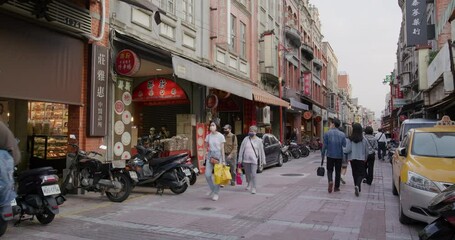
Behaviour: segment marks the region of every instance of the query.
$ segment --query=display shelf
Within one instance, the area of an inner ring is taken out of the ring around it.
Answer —
[[[32,157],[37,158],[43,160],[47,160],[62,159],[66,158],[67,150],[67,136],[53,136],[39,135],[31,136],[31,141]]]

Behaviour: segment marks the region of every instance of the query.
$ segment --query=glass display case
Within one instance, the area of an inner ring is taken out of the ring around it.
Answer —
[[[31,154],[30,165],[30,169],[49,166],[57,169],[60,174],[66,166],[66,158],[68,146],[68,140],[67,136],[57,136],[37,135],[33,135],[29,137],[28,147]]]

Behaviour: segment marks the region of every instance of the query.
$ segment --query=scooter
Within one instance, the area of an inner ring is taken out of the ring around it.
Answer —
[[[157,194],[163,194],[165,188],[169,188],[174,194],[180,194],[186,191],[190,182],[190,177],[193,175],[190,169],[195,170],[185,163],[189,161],[188,154],[184,153],[172,156],[161,158],[149,158],[149,156],[153,156],[153,150],[145,148],[142,146],[136,146],[138,153],[135,157],[129,160],[125,169],[128,171],[135,171],[138,176],[138,180],[133,182],[134,185],[148,185],[157,188]],[[194,178],[196,178],[196,174]]]
[[[428,207],[430,211],[439,215],[439,218],[427,225],[424,229],[419,232],[419,240],[451,240],[455,239],[455,185],[452,185],[434,197],[431,201]]]
[[[58,184],[58,176],[56,175],[57,171],[51,167],[43,167],[40,168],[24,171],[16,177],[17,187],[17,197],[8,204],[1,207],[0,228],[0,236],[4,234],[7,228],[7,221],[12,220],[15,215],[19,216],[19,220],[14,224],[17,225],[25,220],[33,221],[34,217],[42,224],[47,224],[51,223],[59,212],[59,205],[63,204],[66,199],[61,194],[60,188]]]
[[[283,159],[283,163],[284,161],[285,163],[289,161],[291,156],[291,153],[287,150],[289,149],[289,145],[285,144],[282,144],[281,149],[280,148]]]
[[[132,190],[131,181],[135,179],[137,180],[137,174],[133,171],[128,172],[121,168],[114,167],[112,163],[103,163],[97,158],[103,155],[96,152],[87,152],[80,150],[77,144],[69,144],[76,149],[74,153],[68,154],[68,157],[71,161],[69,171],[62,185],[63,191],[65,194],[74,189],[80,188],[86,191],[100,192],[103,194],[105,193],[108,199],[113,202],[122,202],[128,198]],[[71,133],[70,138],[73,139],[77,139]],[[99,148],[106,149],[105,145]]]

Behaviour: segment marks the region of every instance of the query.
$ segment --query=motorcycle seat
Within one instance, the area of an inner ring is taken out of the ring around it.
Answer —
[[[42,168],[38,168],[24,171],[21,173],[19,175],[18,181],[19,181],[28,177],[43,174],[55,174],[56,172],[56,170],[52,167],[40,167]]]
[[[171,162],[188,156],[188,153],[183,153],[179,154],[162,158],[154,158],[149,161],[149,165],[152,166],[156,166],[167,162]]]

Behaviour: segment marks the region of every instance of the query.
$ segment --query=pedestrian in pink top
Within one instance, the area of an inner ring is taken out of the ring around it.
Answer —
[[[244,138],[241,144],[239,153],[238,162],[243,165],[245,171],[246,179],[248,184],[245,190],[251,190],[251,194],[256,194],[256,175],[259,164],[265,165],[266,162],[264,149],[262,140],[256,136],[258,130],[256,126],[251,126],[249,129],[248,137]]]

